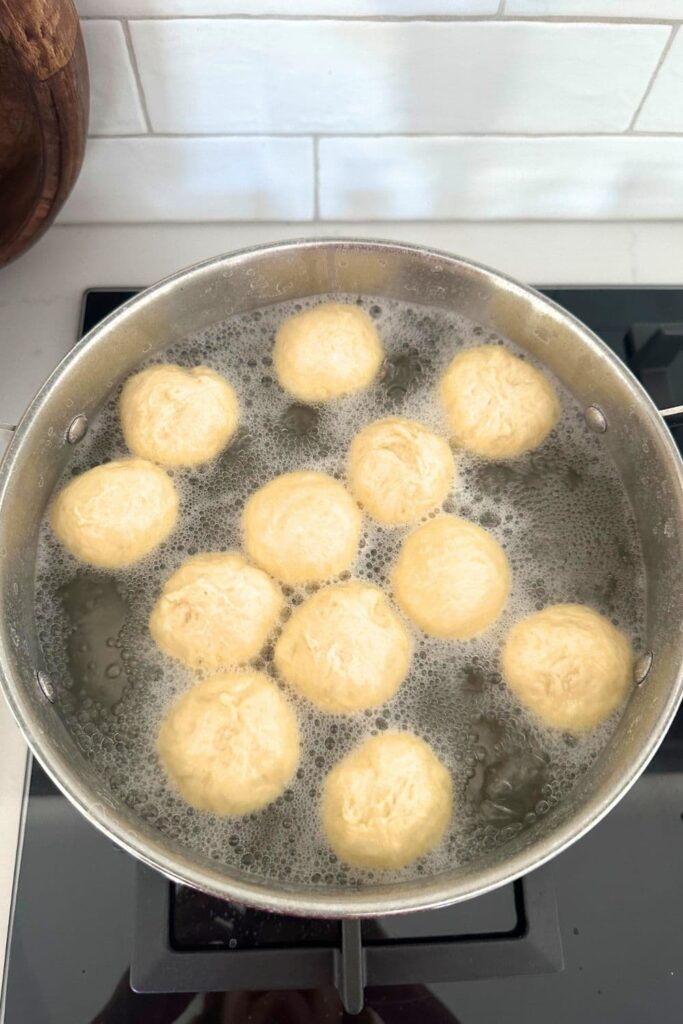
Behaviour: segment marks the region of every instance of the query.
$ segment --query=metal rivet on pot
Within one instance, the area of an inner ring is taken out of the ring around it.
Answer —
[[[637,659],[634,665],[633,674],[636,685],[641,685],[646,679],[651,669],[653,662],[653,651],[647,651]]]
[[[607,431],[607,421],[602,411],[599,407],[591,405],[585,411],[584,416],[586,423],[590,429],[596,433],[603,433]]]
[[[36,671],[36,680],[45,697],[50,703],[54,703],[56,696],[54,687],[48,675],[43,671]]]
[[[75,444],[82,440],[87,431],[88,423],[86,416],[83,414],[78,414],[71,422],[66,432],[66,440],[71,444]]]

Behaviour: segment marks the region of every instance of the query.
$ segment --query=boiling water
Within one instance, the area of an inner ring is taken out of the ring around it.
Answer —
[[[386,729],[411,729],[432,745],[452,773],[456,803],[452,826],[441,847],[404,871],[383,878],[409,878],[444,870],[510,838],[553,809],[594,761],[616,725],[617,716],[579,740],[541,727],[510,696],[498,672],[499,650],[509,627],[522,616],[553,602],[586,602],[600,609],[640,647],[644,593],[642,561],[631,511],[601,439],[587,429],[579,406],[558,386],[564,409],[560,423],[540,449],[513,462],[496,464],[457,454],[458,480],[444,507],[486,527],[505,548],[513,570],[513,591],[503,616],[485,635],[465,642],[437,641],[415,631],[412,670],[397,696],[381,708],[351,717],[322,715],[291,694],[302,730],[302,758],[295,782],[271,807],[242,819],[223,819],[189,808],[167,784],[154,753],[159,723],[174,698],[193,681],[189,673],[156,650],[145,625],[165,579],[192,553],[240,547],[240,515],[248,495],[278,474],[296,469],[320,469],[343,480],[345,456],[354,433],[366,422],[392,413],[412,417],[446,434],[435,396],[435,383],[458,348],[485,342],[508,343],[458,316],[402,303],[345,296],[363,306],[375,320],[387,351],[379,381],[366,392],[317,409],[296,404],[278,387],[270,354],[275,330],[285,317],[315,302],[284,304],[230,319],[169,348],[157,361],[208,365],[226,376],[238,392],[243,416],[237,437],[222,456],[205,468],[173,474],[181,496],[181,525],[171,539],[137,568],[107,575],[86,569],[61,549],[45,525],[41,536],[37,575],[39,636],[63,712],[84,755],[96,764],[116,796],[165,834],[223,864],[277,880],[317,885],[360,884],[378,875],[352,870],[337,861],[314,826],[325,774],[355,743]],[[113,394],[75,453],[65,478],[126,453],[117,418],[117,394]],[[354,574],[388,588],[389,571],[407,531],[366,523]],[[291,608],[315,588],[284,588]],[[271,672],[272,642],[254,665]]]

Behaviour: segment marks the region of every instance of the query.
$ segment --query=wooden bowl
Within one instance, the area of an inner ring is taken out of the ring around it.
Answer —
[[[78,19],[72,0],[0,0],[0,267],[15,258],[28,248],[50,225],[69,194],[81,168],[87,131],[89,104],[89,83],[86,56]]]

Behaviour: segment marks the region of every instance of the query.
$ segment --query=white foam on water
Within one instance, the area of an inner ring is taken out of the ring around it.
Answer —
[[[354,871],[339,863],[315,827],[323,779],[332,765],[358,742],[385,729],[410,729],[429,741],[452,773],[456,798],[452,827],[440,848],[403,871],[380,876],[385,880],[437,873],[497,845],[552,810],[593,763],[613,731],[619,714],[580,740],[545,728],[523,710],[499,678],[499,647],[513,621],[552,602],[586,602],[604,612],[639,648],[645,602],[644,570],[631,509],[601,439],[587,429],[579,405],[555,382],[563,402],[563,418],[540,449],[509,463],[491,463],[457,452],[457,481],[444,507],[489,529],[506,550],[513,572],[513,591],[502,617],[484,635],[465,642],[436,641],[413,629],[415,647],[411,673],[395,698],[380,709],[349,717],[323,715],[290,693],[302,730],[302,758],[294,785],[268,809],[241,819],[224,819],[189,808],[166,782],[154,750],[159,723],[175,697],[193,682],[191,674],[156,649],[147,630],[148,616],[165,580],[191,553],[240,547],[240,516],[248,495],[280,473],[313,467],[344,479],[346,452],[355,433],[369,421],[392,414],[414,418],[446,435],[435,385],[456,350],[485,342],[514,346],[461,317],[433,309],[379,299],[334,296],[361,304],[374,317],[387,353],[380,379],[367,392],[318,408],[299,406],[278,387],[270,357],[276,328],[285,317],[322,299],[280,305],[231,318],[170,348],[150,362],[207,365],[225,375],[237,391],[243,415],[238,435],[224,454],[207,467],[173,474],[181,499],[180,526],[168,542],[140,565],[112,576],[128,611],[122,630],[105,640],[115,658],[103,676],[118,677],[122,668],[128,682],[119,701],[102,701],[82,679],[73,679],[67,648],[72,628],[62,591],[75,578],[99,576],[72,560],[43,525],[37,571],[37,623],[46,663],[58,685],[60,707],[84,754],[107,779],[114,795],[167,835],[223,864],[275,880],[320,885],[359,884],[379,878],[378,873]],[[92,423],[62,481],[97,464],[126,454],[118,420],[116,392]],[[382,528],[367,521],[354,574],[389,589],[389,573],[407,529]],[[272,674],[272,642],[255,665]],[[285,588],[290,607],[303,599],[307,590]]]

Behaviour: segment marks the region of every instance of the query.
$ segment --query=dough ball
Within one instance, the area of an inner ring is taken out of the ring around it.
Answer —
[[[361,514],[355,503],[342,484],[331,477],[319,472],[294,472],[278,476],[253,494],[246,504],[243,522],[245,547],[253,561],[277,578],[288,584],[299,584],[323,580],[347,570],[356,556],[361,532]]]
[[[365,868],[398,869],[411,863],[437,845],[444,834],[452,813],[452,785],[449,773],[426,743],[410,733],[388,732],[366,741],[335,766],[325,781],[323,797],[323,824],[330,845],[340,859],[351,865]]]
[[[238,553],[206,553],[189,558],[167,581],[150,617],[149,625],[152,636],[161,650],[192,668],[214,670],[244,663],[258,654],[276,623],[284,602],[279,586],[261,570],[252,566]]]
[[[412,647],[410,637],[384,595],[376,586],[356,580],[331,586],[316,593],[296,609],[286,625],[275,647],[275,664],[282,677],[301,694],[325,711],[333,713],[349,713],[380,705],[393,696],[409,671]]]
[[[493,623],[503,609],[511,587],[511,572],[506,555],[495,539],[484,529],[466,520],[450,515],[443,515],[416,529],[404,542],[392,575],[392,581],[397,601],[405,612],[419,627],[432,636],[455,639],[466,639],[480,633]]]
[[[52,528],[59,540],[77,559],[101,568],[116,569],[127,567],[144,558],[168,537],[177,522],[178,498],[173,484],[165,471],[152,463],[139,459],[129,458],[100,465],[76,477],[61,490],[52,506],[51,517]]]
[[[241,815],[264,808],[283,792],[293,777],[299,761],[299,732],[294,712],[275,684],[259,671],[244,671],[215,676],[196,684],[175,702],[161,725],[157,745],[162,766],[185,800],[195,808],[223,815]]]
[[[502,671],[507,684],[523,704],[550,726],[571,733],[580,733],[596,726],[623,702],[632,682],[633,655],[629,642],[607,619],[586,605],[560,604],[547,607],[516,624],[509,633],[502,654]]]
[[[463,351],[454,357],[441,381],[440,392],[455,440],[460,447],[483,457],[494,459],[509,459],[540,445],[557,422],[561,410],[558,398],[548,379],[536,368],[497,345],[485,345]]]
[[[358,433],[351,446],[348,464],[349,487],[357,500],[371,517],[386,525],[400,525],[416,520],[440,504],[448,494],[454,474],[454,462],[451,450],[446,441],[416,422],[398,417],[390,417],[370,424]]]
[[[169,467],[185,467],[197,465],[211,460],[223,450],[235,432],[239,417],[239,407],[234,391],[224,378],[207,367],[195,367],[188,370],[172,364],[152,366],[136,374],[127,381],[123,389],[120,402],[121,421],[126,444],[134,454]]]
[[[324,303],[288,318],[278,329],[273,353],[275,370],[282,387],[301,401],[311,403],[328,401],[361,390],[369,385],[377,373],[383,357],[382,345],[375,327],[369,316],[356,305],[337,303]]]

